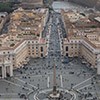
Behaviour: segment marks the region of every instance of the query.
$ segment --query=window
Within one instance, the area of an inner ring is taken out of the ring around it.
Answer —
[[[37,40],[36,43],[38,43]]]
[[[70,54],[73,55],[73,52]]]
[[[68,51],[68,46],[66,46],[66,51]]]
[[[68,53],[66,53],[66,56],[68,56]]]
[[[77,48],[77,45],[75,45],[75,48]]]
[[[38,47],[35,48],[38,49]]]
[[[41,54],[41,57],[43,57],[43,54]]]
[[[43,47],[41,47],[41,52],[43,52]]]
[[[73,46],[70,47],[73,48]]]

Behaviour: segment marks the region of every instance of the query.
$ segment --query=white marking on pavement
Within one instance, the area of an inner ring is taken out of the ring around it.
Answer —
[[[26,88],[24,89],[32,90],[32,89],[25,87],[15,83],[11,82],[12,81],[2,80],[8,83],[12,84],[16,86]]]
[[[50,77],[48,75],[47,82],[47,86],[49,89],[50,85]]]
[[[25,84],[26,82],[16,77],[15,78],[15,79]]]
[[[26,82],[16,77],[14,78],[25,84]],[[26,84],[37,89],[37,87],[29,83]]]
[[[86,85],[82,87],[77,89],[78,90],[85,89],[83,88],[91,86],[91,84],[87,84],[89,85]],[[95,81],[95,83],[96,83],[96,82]]]
[[[63,87],[63,84],[62,75],[60,75],[61,83],[61,87]]]
[[[0,95],[7,95],[5,96],[10,95],[18,95],[18,93],[0,93]]]
[[[53,74],[53,72],[49,73],[47,73],[48,75]]]
[[[14,83],[6,80],[2,80],[13,85],[20,87],[21,85]]]
[[[72,96],[73,97],[69,100],[76,100],[76,95],[73,91],[69,91],[65,89],[58,88],[58,90],[63,91],[67,92],[65,93],[70,93]],[[39,100],[38,97],[38,95],[42,93],[46,93],[50,91],[52,91],[52,89],[48,89],[40,91],[37,93],[35,93],[34,98],[35,100]]]
[[[37,77],[48,76],[46,75],[37,75],[33,76],[29,76],[32,77]]]
[[[33,91],[33,90],[29,92],[28,93],[27,95],[31,94]]]
[[[77,89],[78,91],[85,88],[86,87],[92,86],[90,85],[92,84],[87,84],[89,85],[86,85],[82,87]]]
[[[34,100],[39,100],[37,97],[37,92],[34,96]]]
[[[22,76],[29,76],[29,77],[40,77],[45,76],[40,74],[39,75],[33,75],[31,74],[31,75],[23,74],[23,75],[15,76],[15,77],[20,77],[21,78]],[[45,75],[46,76],[46,75]]]
[[[94,77],[96,75],[93,75],[93,76],[80,83],[72,87],[74,88],[88,81]]]

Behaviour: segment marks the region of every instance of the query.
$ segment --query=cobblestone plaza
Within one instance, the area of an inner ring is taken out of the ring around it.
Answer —
[[[100,98],[100,79],[99,75],[97,75],[96,69],[93,69],[82,63],[82,59],[80,57],[76,57],[70,58],[72,57],[66,58],[64,57],[61,52],[61,38],[63,34],[61,34],[65,32],[63,23],[61,19],[61,15],[58,10],[60,9],[55,8],[55,12],[54,10],[51,10],[48,22],[44,30],[43,38],[45,35],[48,40],[47,42],[48,50],[46,56],[47,57],[39,58],[41,57],[33,58],[31,57],[28,63],[23,66],[25,67],[14,69],[13,74],[15,74],[11,77],[9,77],[2,79],[0,79],[0,100],[53,100],[48,98],[48,95],[51,91],[52,93],[53,85],[53,73],[54,75],[53,70],[55,64],[56,73],[56,77],[55,75],[56,80],[56,84],[58,92],[59,90],[63,95],[63,97],[59,100],[99,100]],[[74,9],[78,10],[78,7],[76,6],[72,6],[69,2],[69,4],[66,3],[67,9]],[[84,9],[86,8],[79,7],[80,10]],[[63,3],[62,2],[61,8],[64,4],[65,7],[65,3]],[[60,34],[59,30],[59,29],[63,29],[60,31],[62,31]],[[62,61],[65,59],[67,62]],[[58,24],[58,19],[59,21],[60,24]],[[59,2],[56,2],[54,5]]]

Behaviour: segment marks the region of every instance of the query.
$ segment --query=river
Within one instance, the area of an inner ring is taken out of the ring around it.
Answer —
[[[57,12],[60,12],[62,10],[60,9],[68,10],[72,9],[70,10],[74,9],[72,10],[83,11],[87,9],[79,5],[73,3],[62,1],[54,1],[52,5],[53,9]]]

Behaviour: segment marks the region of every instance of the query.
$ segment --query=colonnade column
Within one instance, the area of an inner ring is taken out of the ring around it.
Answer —
[[[2,78],[6,78],[6,67],[4,66],[2,66]]]
[[[10,67],[10,74],[9,72],[11,78],[12,75],[13,77],[13,68],[12,64],[8,67]]]

